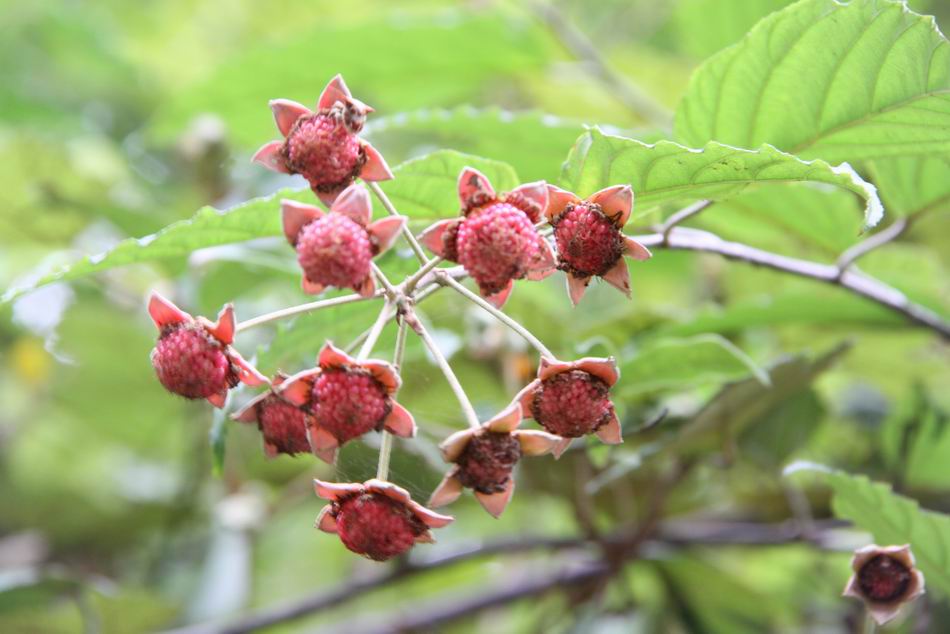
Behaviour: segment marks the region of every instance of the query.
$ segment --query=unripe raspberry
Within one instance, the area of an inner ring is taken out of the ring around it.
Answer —
[[[392,407],[391,400],[385,388],[368,372],[355,368],[330,369],[320,373],[313,386],[313,413],[320,427],[331,433],[341,445],[372,430],[380,431]]]
[[[527,215],[521,210],[510,204],[498,202],[472,212],[464,219],[459,227],[456,241],[459,261],[478,284],[483,294],[491,295],[502,291],[511,280],[520,279],[526,275],[530,264],[539,251],[538,234]]]
[[[377,561],[385,561],[410,549],[418,537],[427,531],[426,525],[421,521],[404,505],[386,496],[376,493],[365,493],[344,499],[336,504],[335,516],[338,534],[343,544],[351,551]]]
[[[183,323],[164,328],[151,355],[152,364],[162,385],[170,391],[190,399],[207,398],[224,391],[237,384],[238,378],[222,344],[209,334],[205,328],[195,323]]]
[[[523,453],[517,436],[507,432],[502,433],[487,431],[472,437],[461,456],[457,459],[458,469],[457,475],[463,486],[488,494],[497,493],[503,491],[511,476],[512,470]]]
[[[606,216],[600,206],[587,202],[582,202],[576,205],[569,205],[566,209],[554,222],[554,231],[559,257],[558,268],[580,277],[603,276],[613,267],[622,256],[624,249],[624,241],[621,233],[614,221]]]
[[[341,116],[335,112],[321,113],[299,118],[287,136],[283,150],[288,168],[293,172],[304,176],[315,191],[320,192],[340,191],[351,183],[359,174],[366,161],[366,156],[358,137],[347,128]]]
[[[271,394],[258,404],[258,423],[266,445],[272,447],[274,452],[292,455],[299,453],[309,453],[311,449],[307,436],[308,416],[304,411],[276,395]]]
[[[306,277],[313,282],[321,285],[358,289],[369,274],[374,250],[369,235],[364,227],[343,214],[330,213],[304,226],[297,237],[296,249],[299,263]]]
[[[535,419],[546,429],[552,433],[565,438],[575,438],[594,432],[611,420],[613,413],[613,406],[609,399],[609,386],[601,379],[579,369],[557,374],[542,381],[533,398],[532,409]]]

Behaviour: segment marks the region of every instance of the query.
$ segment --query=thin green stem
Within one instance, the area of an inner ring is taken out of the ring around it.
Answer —
[[[377,472],[377,479],[386,481],[388,477],[389,465],[393,442],[393,435],[383,429],[381,441]],[[405,349],[407,330],[407,326],[405,320],[401,320],[398,328],[393,360],[393,364],[397,372],[401,370]]]
[[[407,225],[404,225],[401,231],[403,236],[414,252],[421,264],[425,265],[428,261],[427,256]],[[366,184],[378,199],[390,215],[400,215],[392,203],[377,183],[372,181],[366,181]]]
[[[457,281],[446,275],[438,275],[439,282],[451,288],[464,297],[476,304],[522,337],[544,357],[551,359],[555,358],[552,352],[535,336],[523,326],[476,294],[470,291]]]
[[[312,312],[320,309],[377,298],[383,296],[384,292],[381,290],[368,297],[354,294],[306,303],[272,312],[236,324],[236,331],[241,332],[260,325],[304,313]]]
[[[448,362],[426,328],[414,313],[403,317],[415,331],[432,355],[455,395],[460,405],[469,427],[476,428],[480,427],[478,417],[465,391]]]
[[[390,314],[391,310],[391,304],[388,300],[384,305],[377,318],[364,340],[356,358],[359,362],[367,359],[383,330],[385,326],[391,318]]]

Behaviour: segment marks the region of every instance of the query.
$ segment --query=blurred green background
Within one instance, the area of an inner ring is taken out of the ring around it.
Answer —
[[[249,164],[253,150],[277,135],[266,101],[280,96],[312,104],[329,78],[340,71],[356,96],[376,108],[365,133],[392,165],[443,147],[509,162],[522,180],[557,180],[566,153],[587,124],[650,141],[670,135],[629,109],[527,4],[486,0],[335,3],[292,0],[6,1],[0,11],[0,289],[133,236],[145,236],[207,204],[222,208],[301,182]],[[187,403],[162,391],[147,360],[156,333],[142,306],[149,289],[159,289],[192,313],[211,315],[230,300],[243,318],[304,301],[292,252],[278,239],[196,251],[190,258],[118,269],[75,284],[55,284],[0,307],[0,632],[144,632],[235,616],[372,574],[380,565],[357,558],[311,525],[322,504],[312,494],[311,477],[359,481],[375,473],[376,438],[346,446],[338,472],[308,457],[265,459],[256,429],[216,418],[204,403]],[[593,442],[557,463],[547,456],[521,465],[518,493],[502,520],[492,520],[466,495],[451,509],[458,521],[416,552],[423,560],[510,536],[568,537],[630,525],[677,464],[696,461],[664,507],[665,523],[692,518],[770,523],[801,517],[802,493],[780,470],[796,458],[825,463],[894,483],[933,509],[950,509],[948,353],[936,336],[841,290],[708,256],[661,251],[647,264],[633,263],[633,302],[606,286],[593,286],[578,310],[569,308],[560,273],[542,284],[519,284],[507,308],[562,357],[616,354],[626,375],[615,400],[628,434],[624,446],[612,450]],[[444,632],[682,632],[845,631],[861,615],[856,605],[837,598],[849,573],[846,550],[863,542],[847,533],[826,550],[801,544],[744,547],[654,543],[597,600],[562,592],[463,618]],[[590,38],[606,61],[667,109],[674,109],[694,68],[786,0],[611,0],[595,3],[574,0],[557,4],[565,17]],[[752,190],[698,219],[694,225],[777,252],[827,262],[859,238],[860,210],[851,196],[803,186]],[[355,618],[368,630],[416,610],[455,603],[519,575],[552,569],[553,560],[533,552],[480,559],[421,575],[272,631],[334,632]],[[442,292],[423,308],[482,416],[495,414],[534,373],[532,351],[459,298]],[[424,501],[444,470],[435,445],[464,422],[443,380],[411,338],[401,401],[416,414],[421,438],[396,442],[391,478]],[[862,268],[945,315],[948,309],[948,213],[931,213],[900,240],[862,260]],[[372,322],[374,306],[356,303],[242,335],[236,344],[266,372],[306,368],[325,339],[346,343]],[[910,5],[950,25],[947,2],[915,0]],[[381,261],[386,270],[409,271],[410,254],[401,248]],[[772,392],[757,385],[752,370],[778,367]],[[950,618],[939,593],[928,605],[932,625]],[[726,409],[735,429],[709,422],[710,402]],[[800,214],[818,206],[835,209],[819,227]],[[828,517],[827,499],[818,488],[810,501],[815,517]],[[645,231],[669,209],[636,219],[627,232]],[[376,349],[388,358],[395,331],[389,328]],[[653,429],[637,430],[665,410],[666,418]]]

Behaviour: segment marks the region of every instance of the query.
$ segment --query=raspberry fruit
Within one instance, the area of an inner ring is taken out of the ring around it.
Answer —
[[[322,112],[299,118],[287,136],[282,152],[289,170],[304,177],[316,193],[341,192],[358,177],[367,159],[359,139],[347,128],[342,117],[333,112]]]
[[[473,437],[457,461],[459,469],[457,475],[463,486],[488,494],[497,493],[504,490],[514,467],[522,454],[521,446],[517,438],[510,433],[499,433],[489,431]]]
[[[238,378],[225,352],[225,347],[215,339],[200,325],[193,323],[170,327],[163,331],[151,355],[151,361],[160,381],[165,388],[174,393],[190,399],[207,398],[233,387],[238,383]]]
[[[486,207],[472,212],[459,226],[456,240],[458,259],[478,284],[483,295],[492,295],[504,290],[510,281],[524,277],[528,271],[529,264],[536,257],[539,247],[539,238],[537,232],[525,213],[519,209],[507,203],[494,203]]]
[[[370,273],[370,265],[374,252],[366,228],[342,214],[330,213],[304,226],[297,237],[296,250],[299,263],[307,279],[320,285],[359,289]]]
[[[914,558],[909,545],[883,547],[872,544],[856,550],[851,562],[853,573],[846,586],[843,595],[859,598],[865,605],[870,615],[880,626],[894,618],[904,605],[924,593],[924,576],[916,567]]]
[[[213,323],[203,317],[194,318],[154,291],[148,302],[148,312],[160,333],[158,341],[151,353],[151,362],[162,385],[170,391],[190,399],[207,398],[215,407],[223,407],[229,389],[240,382],[253,386],[265,384],[268,380],[243,359],[239,353],[231,347],[236,326],[233,307],[227,304],[220,312],[217,321]]]
[[[351,483],[336,484],[314,480],[316,496],[331,501],[323,509],[317,519],[316,525],[321,531],[337,534],[347,549],[377,561],[384,561],[407,551],[417,542],[430,542],[434,541],[428,529],[443,527],[453,521],[452,517],[436,513],[412,501],[407,491],[388,482],[372,479],[363,484]]]
[[[373,109],[353,98],[341,76],[336,75],[321,93],[315,112],[292,100],[277,99],[270,102],[276,124],[285,140],[268,142],[256,152],[252,159],[277,172],[302,175],[324,204],[330,205],[357,177],[367,181],[389,180],[394,176],[377,150],[356,135],[362,130],[367,115]]]
[[[382,385],[368,372],[357,369],[332,369],[323,372],[318,376],[313,388],[313,413],[319,425],[333,435],[341,445],[370,431],[380,431],[391,408],[391,400]]]
[[[609,388],[604,381],[583,371],[574,370],[569,372],[561,373],[541,382],[541,387],[535,395],[532,407],[536,420],[548,431],[564,438],[576,438],[596,431],[603,425],[609,421],[613,413],[613,407],[609,399]]]
[[[623,255],[624,244],[621,233],[614,222],[605,215],[599,206],[588,203],[582,203],[578,205],[569,205],[554,223],[554,232],[559,258],[558,269],[581,277],[604,276]]]
[[[258,406],[258,424],[266,446],[270,451],[292,455],[299,453],[309,453],[311,449],[307,435],[309,416],[299,408],[275,395],[268,395]]]
[[[337,530],[342,543],[351,551],[377,561],[384,561],[409,550],[419,536],[426,532],[427,527],[404,506],[383,495],[371,493],[354,496],[339,502],[336,514]]]

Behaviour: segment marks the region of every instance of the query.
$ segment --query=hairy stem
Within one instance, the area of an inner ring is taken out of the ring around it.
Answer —
[[[555,356],[541,341],[522,325],[504,313],[476,294],[470,291],[461,284],[447,275],[437,275],[438,282],[448,286],[467,299],[476,304],[499,321],[510,328],[524,339],[539,352],[542,356],[553,360]]]
[[[304,313],[312,312],[324,308],[378,298],[385,293],[381,290],[368,297],[354,294],[311,302],[275,311],[238,323],[236,327],[238,333],[260,325]]]
[[[389,464],[393,441],[393,435],[383,429],[381,441],[377,472],[377,479],[384,480],[388,479]],[[399,322],[393,360],[393,364],[397,373],[401,371],[405,349],[407,330],[407,325],[404,319]]]
[[[480,428],[478,417],[465,391],[451,367],[432,337],[415,313],[404,315],[404,319],[419,337],[430,352],[448,382],[458,401],[469,426],[473,428]]]
[[[415,238],[407,225],[404,225],[401,231],[401,234],[410,246],[420,263],[424,265],[428,263],[428,259],[420,244]],[[366,184],[369,188],[380,201],[383,206],[390,215],[400,215],[395,207],[377,183],[372,181],[366,181]]]

